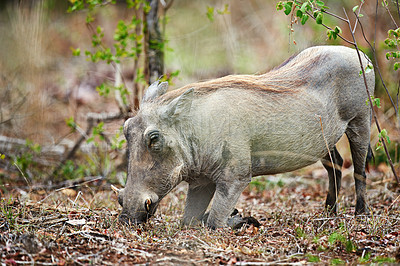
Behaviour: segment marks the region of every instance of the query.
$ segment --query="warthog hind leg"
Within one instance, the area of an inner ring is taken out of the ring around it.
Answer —
[[[323,164],[328,173],[329,181],[329,188],[325,206],[327,211],[336,215],[338,210],[337,198],[340,190],[341,184],[342,173],[341,171],[343,163],[343,160],[335,146],[334,149],[321,160]],[[333,165],[331,164],[333,160]]]
[[[369,213],[369,211],[366,199],[366,176],[365,172],[366,160],[370,139],[370,124],[369,120],[367,121],[351,121],[346,132],[346,134],[349,140],[352,157],[354,168],[354,174],[356,197],[356,201],[355,214],[357,215],[367,213]]]

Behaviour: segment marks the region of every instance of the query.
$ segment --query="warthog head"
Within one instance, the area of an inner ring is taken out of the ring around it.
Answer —
[[[177,185],[181,182],[184,163],[179,135],[174,126],[176,123],[175,118],[182,112],[190,108],[193,90],[190,90],[186,93],[166,104],[160,105],[156,99],[166,92],[168,86],[167,82],[160,83],[156,82],[149,87],[144,95],[140,110],[137,115],[127,120],[124,125],[124,133],[127,140],[127,155],[128,165],[127,180],[125,188],[119,191],[118,201],[123,208],[122,212],[120,216],[120,221],[134,224],[143,223],[154,214],[161,199]]]

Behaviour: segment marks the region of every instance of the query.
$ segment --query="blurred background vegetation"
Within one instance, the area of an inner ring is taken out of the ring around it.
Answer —
[[[92,40],[93,33],[86,23],[88,11],[84,9],[74,12],[66,12],[75,1],[41,0],[2,0],[0,6],[0,133],[4,140],[0,144],[0,153],[5,155],[5,159],[0,159],[0,175],[3,180],[18,180],[22,183],[36,181],[56,181],[94,176],[101,176],[109,181],[123,184],[125,178],[123,137],[120,131],[124,118],[97,125],[85,136],[88,113],[118,112],[119,106],[113,98],[100,96],[98,87],[104,83],[115,84],[115,66],[104,61],[93,62],[86,57],[84,51],[94,51]],[[276,0],[251,0],[247,1],[229,0],[214,1],[210,0],[200,1],[174,0],[168,10],[162,8],[164,1],[160,2],[159,21],[164,41],[162,48],[165,54],[165,75],[170,78],[170,89],[174,89],[192,82],[233,74],[257,74],[266,72],[293,54],[313,45],[328,44],[345,44],[339,40],[327,40],[326,29],[310,20],[303,26],[281,12],[276,11]],[[387,60],[385,54],[388,50],[384,43],[389,29],[395,29],[392,21],[379,0],[378,10],[375,1],[367,1],[361,10],[364,16],[361,20],[367,39],[376,46],[377,58],[382,74],[391,95],[397,102],[399,86],[399,71],[393,71],[393,60]],[[134,8],[127,8],[126,1],[120,0],[115,5],[107,4],[93,11],[93,29],[100,25],[104,33],[103,42],[106,47],[113,47],[115,30],[120,20],[129,21],[138,13]],[[398,169],[399,159],[399,141],[398,118],[381,83],[377,80],[376,96],[381,98],[382,108],[377,110],[380,121],[388,131],[391,140],[390,149],[393,161]],[[139,84],[142,90],[146,79],[138,74],[133,58],[126,58],[121,63],[125,86],[129,88]],[[343,7],[350,12],[360,1],[324,1],[332,13],[343,15]],[[350,39],[350,34],[344,23],[332,17],[324,16],[324,23],[331,26],[339,25],[343,31],[343,35]],[[82,135],[86,138],[79,151],[61,165],[59,164]],[[362,50],[373,58],[372,53],[358,29],[357,39]],[[387,160],[382,151],[376,151],[376,165]],[[377,133],[373,125],[371,142],[374,147],[377,141]],[[391,9],[396,21],[400,22],[395,5],[391,4]],[[350,160],[349,152],[343,143],[344,157]],[[79,56],[72,56],[77,50],[81,51]],[[143,56],[138,62],[143,66]],[[389,174],[390,168],[383,168]],[[58,172],[52,171],[59,166]]]

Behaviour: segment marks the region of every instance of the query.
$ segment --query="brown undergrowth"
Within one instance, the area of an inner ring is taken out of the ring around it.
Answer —
[[[225,229],[211,230],[203,227],[195,228],[182,227],[180,223],[184,202],[186,186],[180,186],[163,201],[156,216],[144,225],[130,227],[120,224],[117,219],[119,207],[115,196],[104,181],[98,181],[94,184],[88,183],[79,187],[48,191],[38,189],[34,192],[20,194],[21,190],[13,189],[2,196],[0,208],[0,261],[7,265],[34,263],[38,265],[59,264],[113,264],[117,263],[190,264],[285,264],[318,262],[324,264],[400,262],[400,208],[399,189],[387,180],[382,179],[383,175],[373,169],[374,177],[369,180],[369,199],[372,215],[368,216],[354,217],[353,194],[353,182],[349,175],[345,175],[340,200],[340,213],[336,216],[329,215],[324,212],[325,182],[326,178],[319,167],[315,166],[311,170],[302,172],[302,177],[291,174],[257,178],[244,192],[237,207],[242,215],[252,215],[261,222],[260,228],[243,226],[240,230]]]

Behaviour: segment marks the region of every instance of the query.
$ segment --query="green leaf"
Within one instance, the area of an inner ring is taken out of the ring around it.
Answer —
[[[319,1],[317,0],[316,3],[319,7],[324,7],[325,3],[323,1]]]
[[[327,32],[327,36],[329,40],[334,39],[334,40],[337,39],[337,34],[339,33],[337,33],[333,30],[329,30],[328,28]],[[360,75],[362,74],[362,70],[360,73],[361,73]]]
[[[96,87],[96,91],[98,92],[100,96],[106,96],[104,97],[108,96],[111,90],[109,86],[108,86],[103,83],[100,86]]]
[[[394,70],[396,71],[400,69],[400,62],[396,62],[394,65]]]
[[[372,261],[372,262],[380,264],[389,263],[395,263],[396,261],[396,259],[394,258],[379,256],[375,257]]]
[[[357,4],[356,6],[354,6],[352,10],[353,10],[354,13],[359,7]]]
[[[303,14],[303,13],[301,10],[297,10],[296,12],[296,16],[300,18],[302,18]]]
[[[301,24],[304,25],[308,19],[310,17],[306,14],[303,14],[302,18],[301,19]]]
[[[364,256],[359,258],[358,261],[359,263],[364,264],[369,262],[371,254],[370,252],[366,252]]]
[[[354,241],[348,240],[346,242],[346,251],[349,253],[355,252],[357,250],[357,246],[352,242]]]
[[[89,13],[88,14],[86,18],[86,24],[88,24],[92,23],[95,19],[92,15],[93,14]]]
[[[374,98],[373,103],[373,105],[378,106],[376,107],[381,108],[380,99],[381,98]]]
[[[366,74],[372,71],[373,69],[373,65],[372,64],[368,64],[365,69],[365,72]]]
[[[389,48],[396,49],[397,46],[395,41],[391,39],[387,38],[384,42]]]
[[[344,243],[346,240],[345,236],[340,233],[336,232],[334,232],[328,237],[328,241],[330,245],[333,245],[337,243]]]
[[[319,12],[316,18],[316,23],[318,24],[322,24],[323,18],[323,13],[321,12]]]
[[[342,31],[340,27],[336,26],[334,30],[335,33],[340,34],[342,33]]]
[[[81,53],[80,48],[75,49],[71,47],[73,57],[74,56],[80,56],[80,51]]]
[[[282,2],[281,1],[277,3],[276,8],[277,11],[284,9],[282,8],[284,7]]]
[[[389,144],[391,143],[390,139],[388,135],[388,133],[386,129],[382,129],[380,133],[378,134],[379,140],[380,143],[381,141],[381,139],[386,139],[386,140]]]
[[[344,261],[338,258],[336,258],[332,260],[331,263],[333,265],[343,265],[346,263]]]
[[[4,160],[5,159],[5,155],[4,154],[0,154],[0,159]]]
[[[76,122],[75,122],[73,117],[69,117],[71,118],[66,119],[66,123],[68,127],[69,127],[74,131],[75,131],[77,126]]]
[[[303,13],[306,12],[306,9],[309,4],[307,1],[303,3],[300,9],[302,13],[303,11]]]
[[[285,14],[288,15],[291,13],[292,9],[292,7],[293,3],[291,2],[286,2],[284,5],[285,10],[284,11]]]
[[[316,263],[321,261],[320,260],[319,256],[308,254],[307,253],[308,262]]]
[[[386,129],[382,129],[380,133],[380,136],[386,138],[388,136],[387,131]]]
[[[217,9],[217,13],[221,15],[230,14],[229,8],[229,4],[225,4],[224,7],[224,9],[218,10]]]
[[[376,107],[381,108],[380,100],[381,99],[377,97],[376,99],[372,94],[370,97],[372,101],[372,105],[374,106],[378,106]],[[367,99],[366,102],[367,106],[369,102],[369,99]]]
[[[212,22],[214,21],[214,7],[208,6],[207,8],[207,12],[206,14],[209,20]]]

